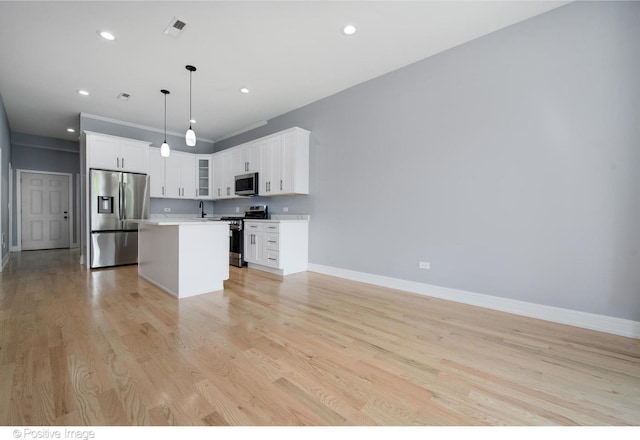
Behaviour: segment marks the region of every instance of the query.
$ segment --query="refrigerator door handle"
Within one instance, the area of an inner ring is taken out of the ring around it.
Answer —
[[[122,193],[123,195],[122,188],[122,181],[118,182],[118,217],[119,221],[122,221],[123,217],[123,202]],[[121,228],[121,223],[120,226]]]
[[[125,198],[126,190],[126,183],[122,181],[122,189],[121,193],[120,198],[122,201],[122,205],[121,218],[122,220],[126,219],[126,207],[127,209],[126,202],[126,196]]]

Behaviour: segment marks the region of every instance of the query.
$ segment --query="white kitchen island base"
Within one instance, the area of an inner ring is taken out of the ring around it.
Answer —
[[[160,221],[146,220],[139,223],[138,250],[138,275],[178,298],[183,298],[206,293],[223,290],[225,280],[229,279],[229,226],[227,222],[205,221]]]

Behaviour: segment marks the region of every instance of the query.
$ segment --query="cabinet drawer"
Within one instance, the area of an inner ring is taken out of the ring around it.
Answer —
[[[279,253],[280,252],[268,250],[265,253],[265,264],[270,267],[276,268],[280,268]]]
[[[280,224],[278,223],[267,223],[264,225],[265,229],[263,229],[267,232],[272,233],[279,233],[279,228]]]
[[[265,225],[260,223],[251,223],[245,222],[244,225],[245,230],[251,231],[254,232],[262,232],[266,229],[264,229]]]
[[[266,249],[268,250],[279,251],[279,234],[270,233],[266,233]]]

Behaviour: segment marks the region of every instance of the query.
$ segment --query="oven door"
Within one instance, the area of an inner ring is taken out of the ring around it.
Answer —
[[[230,227],[230,241],[229,264],[236,267],[242,267],[246,265],[243,256],[244,246],[244,242],[243,238],[244,234],[243,229],[241,225],[235,225],[231,224]]]

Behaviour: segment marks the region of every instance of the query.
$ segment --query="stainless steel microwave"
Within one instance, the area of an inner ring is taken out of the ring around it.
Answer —
[[[245,196],[253,196],[258,195],[259,191],[259,184],[258,173],[251,173],[247,174],[235,176],[235,194]]]

